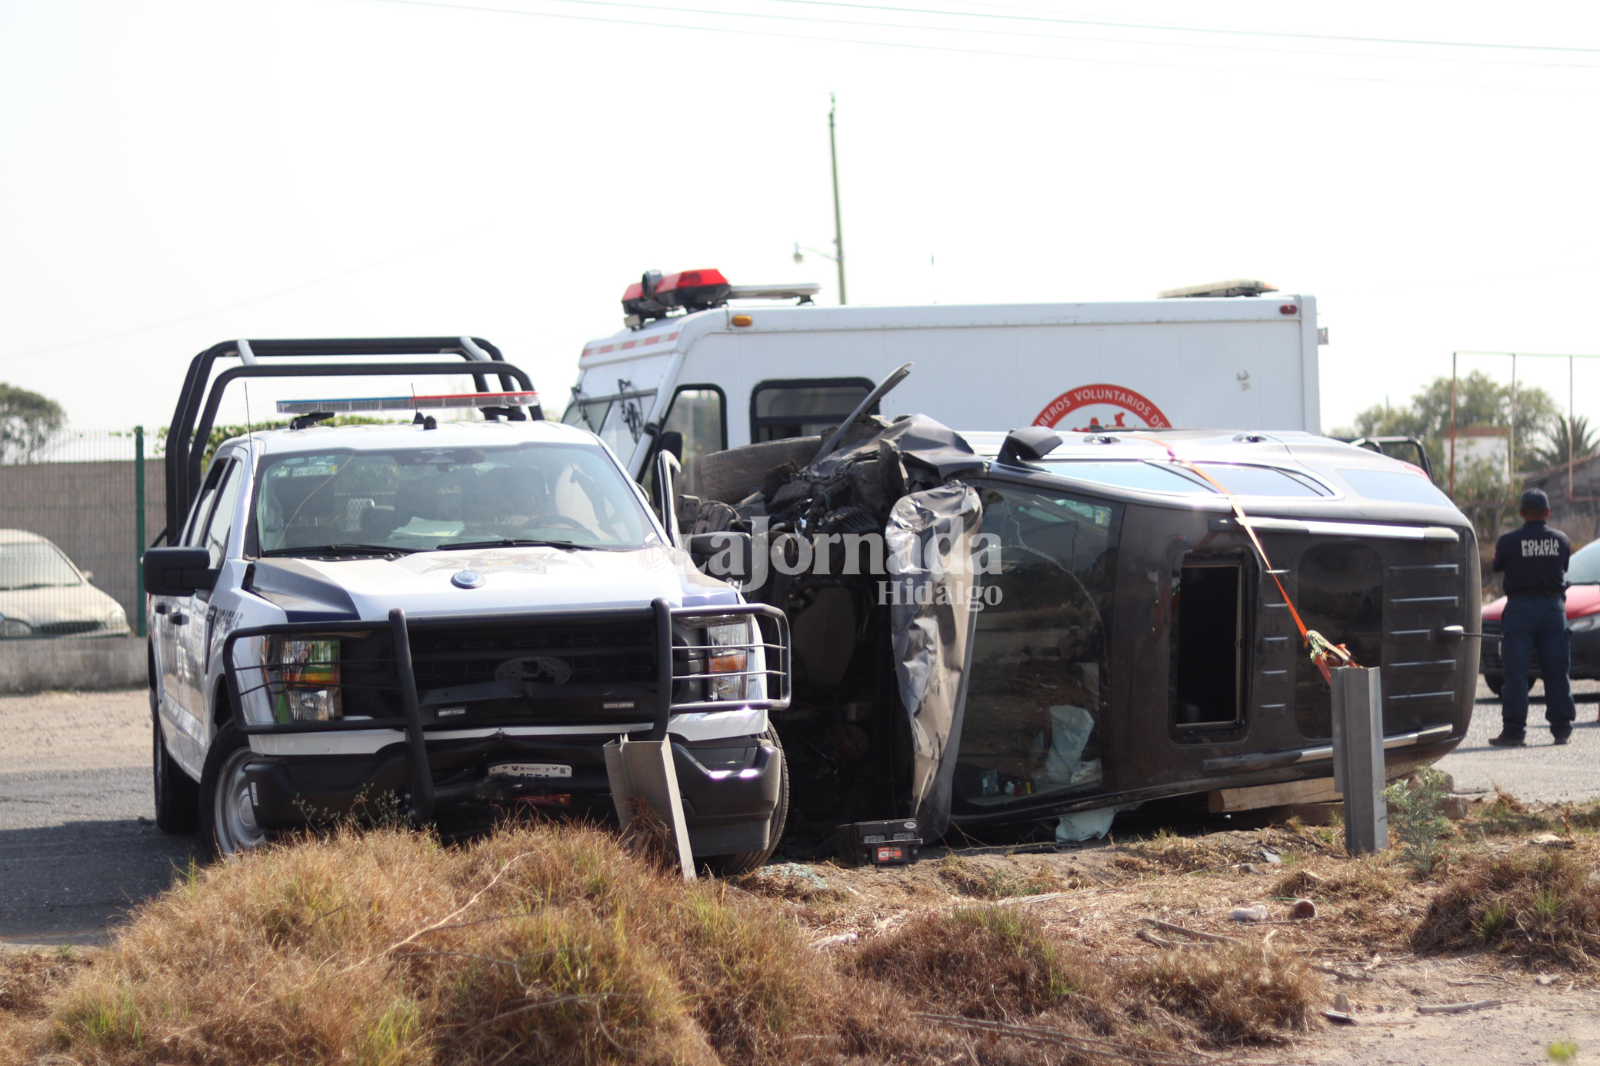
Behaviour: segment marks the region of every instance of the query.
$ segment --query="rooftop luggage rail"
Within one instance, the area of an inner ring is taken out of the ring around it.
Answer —
[[[391,360],[395,357],[438,355],[455,357],[469,364],[493,364],[470,368],[477,392],[535,390],[527,373],[505,361],[500,349],[481,337],[447,337],[238,340],[223,341],[197,354],[191,361],[166,439],[166,537],[174,539],[199,489],[204,456],[220,402],[228,385],[241,378],[370,376],[441,376],[462,374],[460,362],[329,362],[320,360],[353,358]],[[241,364],[211,378],[218,359],[237,358]],[[491,404],[484,409],[489,418],[497,418],[503,409]],[[535,405],[528,417],[543,419],[542,410]],[[488,377],[498,378],[498,389],[490,388]]]

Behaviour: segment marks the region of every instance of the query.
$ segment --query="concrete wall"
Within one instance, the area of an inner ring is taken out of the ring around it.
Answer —
[[[146,641],[131,637],[127,638],[20,640],[0,642],[0,694],[15,694],[54,690],[99,690],[143,687],[147,685],[147,664]]]
[[[135,540],[135,462],[128,461],[55,462],[19,465],[0,465],[0,528],[21,529],[43,535],[59,546],[81,569],[93,571],[92,584],[115,598],[127,613],[132,627],[138,625],[135,589],[137,559],[142,547]],[[164,527],[165,484],[162,460],[147,458],[145,480],[146,546]]]

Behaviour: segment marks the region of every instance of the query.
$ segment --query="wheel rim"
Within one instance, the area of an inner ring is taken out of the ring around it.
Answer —
[[[257,823],[245,769],[254,756],[250,748],[241,748],[229,756],[220,771],[214,804],[214,824],[218,847],[223,854],[233,854],[265,844],[265,833]]]

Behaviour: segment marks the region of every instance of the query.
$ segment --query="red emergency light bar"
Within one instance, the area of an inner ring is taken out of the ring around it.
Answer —
[[[298,414],[355,412],[396,410],[498,408],[529,405],[539,406],[539,399],[537,391],[473,392],[456,394],[412,395],[356,398],[352,397],[277,401],[277,411],[281,414]]]
[[[664,317],[674,309],[692,312],[713,308],[725,304],[733,287],[718,269],[699,269],[679,272],[664,276],[655,271],[645,272],[640,281],[627,286],[622,298],[625,314],[641,322]]]

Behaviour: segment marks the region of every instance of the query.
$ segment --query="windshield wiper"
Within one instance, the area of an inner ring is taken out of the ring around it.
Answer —
[[[383,556],[411,554],[420,549],[407,548],[390,545],[362,544],[339,544],[298,547],[289,547],[266,550],[259,553],[263,557],[334,554]]]
[[[438,545],[436,550],[457,550],[502,547],[549,547],[576,550],[593,550],[592,546],[579,544],[570,541],[539,539],[494,538],[484,540],[465,542],[450,542]]]

